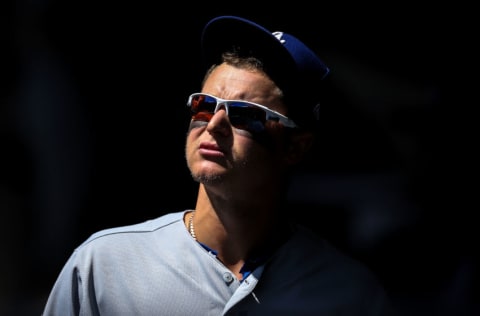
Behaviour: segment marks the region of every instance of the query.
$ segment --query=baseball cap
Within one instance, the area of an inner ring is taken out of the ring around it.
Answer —
[[[317,118],[318,105],[321,94],[322,81],[328,76],[330,70],[314,51],[293,35],[281,31],[272,32],[264,27],[250,20],[236,16],[220,16],[212,19],[205,25],[201,37],[201,46],[204,65],[207,69],[213,64],[220,62],[222,53],[233,48],[240,47],[242,52],[260,59],[264,64],[264,70],[283,91],[288,109],[288,115],[299,124],[305,123]]]

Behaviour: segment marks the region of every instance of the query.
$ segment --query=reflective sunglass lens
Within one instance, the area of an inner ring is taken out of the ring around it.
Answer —
[[[237,101],[222,101],[224,106],[227,108],[228,116],[231,124],[236,128],[254,132],[259,132],[264,130],[266,119],[266,114],[264,110],[247,102]],[[209,122],[213,116],[219,101],[214,97],[202,94],[199,94],[192,96],[190,106],[193,120]]]
[[[191,109],[193,113],[204,112],[208,112],[213,113],[215,109],[216,105],[216,100],[210,97],[202,95],[197,95],[192,98],[191,105]]]
[[[257,132],[263,130],[265,121],[265,112],[258,108],[245,104],[234,103],[236,104],[230,104],[229,109],[229,117],[231,124],[237,128],[253,131]]]
[[[206,112],[197,112],[192,114],[192,119],[194,120],[208,122],[210,121],[213,115],[212,113]]]

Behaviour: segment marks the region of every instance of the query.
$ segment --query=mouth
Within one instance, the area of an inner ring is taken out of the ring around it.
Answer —
[[[218,145],[214,143],[210,143],[202,142],[199,147],[199,151],[202,156],[218,157],[222,157],[225,155],[224,153]]]

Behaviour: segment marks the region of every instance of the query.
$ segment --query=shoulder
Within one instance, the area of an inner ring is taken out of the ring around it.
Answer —
[[[345,314],[368,315],[389,315],[390,303],[382,284],[375,274],[363,263],[340,250],[314,232],[304,227],[298,227],[290,240],[281,247],[262,274],[264,285],[268,290],[266,296],[274,295],[287,301],[292,294],[303,292],[301,299],[303,306],[319,311],[328,311]],[[320,296],[324,300],[318,300]]]
[[[77,250],[84,248],[93,243],[98,244],[103,242],[101,241],[106,241],[111,242],[111,238],[119,241],[125,239],[131,240],[143,238],[148,238],[158,232],[159,233],[165,229],[176,230],[176,224],[181,223],[183,228],[183,216],[186,211],[180,211],[182,212],[169,213],[156,218],[139,223],[128,225],[104,229],[94,233],[87,238],[81,245],[77,247]]]
[[[288,275],[294,278],[301,279],[309,279],[307,283],[311,283],[313,287],[317,287],[323,284],[325,288],[335,285],[343,288],[344,290],[348,288],[354,291],[361,291],[374,288],[381,287],[379,280],[372,270],[360,261],[353,257],[342,251],[320,236],[316,233],[300,225],[296,230],[291,239],[282,247],[279,250],[273,259],[271,265],[275,268],[275,272],[284,275]]]
[[[288,247],[302,254],[302,256],[298,258],[299,262],[297,262],[298,265],[307,267],[310,265],[314,266],[319,270],[337,271],[348,274],[357,274],[368,278],[373,277],[372,272],[362,263],[356,259],[350,256],[311,230],[302,226],[298,226],[295,233],[289,243]]]

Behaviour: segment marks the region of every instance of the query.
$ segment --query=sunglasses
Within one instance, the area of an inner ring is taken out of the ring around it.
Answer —
[[[187,105],[190,109],[193,120],[200,121],[209,122],[215,113],[223,106],[232,126],[236,128],[253,132],[259,132],[265,130],[265,123],[270,120],[278,122],[287,127],[294,128],[298,126],[292,120],[285,116],[262,105],[251,102],[240,100],[227,100],[215,97],[211,95],[202,93],[193,93],[188,100]]]

